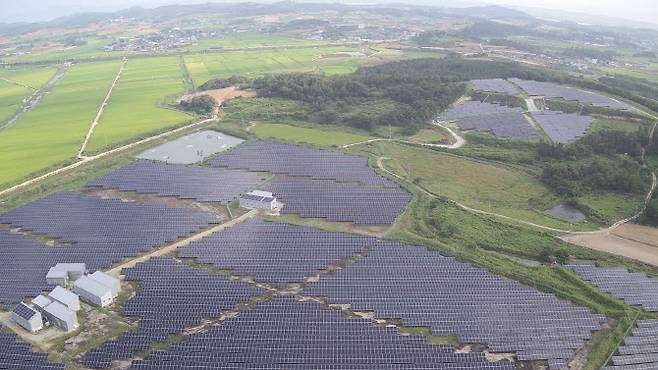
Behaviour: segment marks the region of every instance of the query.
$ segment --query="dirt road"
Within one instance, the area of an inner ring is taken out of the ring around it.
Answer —
[[[87,158],[84,156],[84,152],[89,141],[107,105],[114,89],[127,63],[128,59],[124,58],[121,65],[119,70],[102,103],[86,135],[84,140],[78,153],[78,158],[81,159]]]

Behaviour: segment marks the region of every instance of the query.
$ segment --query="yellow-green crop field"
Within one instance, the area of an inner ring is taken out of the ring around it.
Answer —
[[[6,120],[12,117],[18,111],[23,100],[33,94],[34,90],[27,87],[21,86],[19,84],[29,86],[36,89],[47,83],[56,71],[56,68],[44,68],[21,70],[14,70],[0,71],[0,76],[12,82],[0,80],[0,125]]]
[[[48,95],[34,108],[13,125],[0,133],[0,187],[5,187],[31,175],[62,164],[74,158],[85,135],[119,67],[119,61],[73,65]]]
[[[256,76],[267,73],[308,71],[312,72],[316,71],[328,74],[340,74],[353,72],[362,64],[403,55],[402,52],[388,49],[366,50],[356,47],[326,46],[328,47],[288,48],[269,50],[239,51],[191,56],[185,56],[186,66],[197,86],[213,78],[229,77],[233,75]],[[366,51],[370,56],[349,56],[339,53],[356,53]]]
[[[118,82],[87,147],[87,153],[93,153],[112,146],[138,138],[146,134],[183,123],[191,119],[190,115],[173,110],[161,107],[167,97],[183,92],[185,88],[181,68],[178,57],[161,57],[129,60]]]

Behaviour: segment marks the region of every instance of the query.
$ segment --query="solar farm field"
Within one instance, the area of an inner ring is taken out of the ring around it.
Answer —
[[[185,91],[182,72],[178,57],[161,57],[129,60],[95,131],[86,150],[91,153],[98,151],[104,148],[119,144],[152,132],[181,124],[191,119],[190,115],[160,106],[169,96]]]
[[[337,53],[347,52],[352,53],[360,53],[363,49],[356,47],[325,46],[325,47],[294,48],[270,50],[239,51],[189,56],[185,57],[186,66],[194,81],[195,85],[200,85],[212,78],[228,77],[233,75],[256,76],[266,73],[301,71],[320,71],[330,74],[340,74],[354,72],[360,63],[373,62],[383,59],[403,55],[398,51],[383,49],[379,52],[370,51],[374,56],[351,56]]]
[[[257,123],[250,131],[260,138],[276,139],[295,142],[324,146],[336,146],[365,141],[374,138],[363,134],[350,133],[343,130],[329,131],[323,128],[301,127],[283,123]]]
[[[386,167],[417,183],[433,193],[444,196],[474,208],[502,214],[510,217],[523,219],[546,226],[570,228],[569,224],[544,214],[543,209],[557,201],[557,197],[535,177],[517,170],[502,166],[447,154],[390,143],[372,143],[382,155],[393,159],[385,162]],[[580,225],[576,227],[592,227],[585,225]]]
[[[44,97],[37,107],[27,113],[13,125],[0,133],[0,155],[3,159],[0,163],[0,186],[4,187],[37,172],[43,171],[70,160],[74,157],[101,103],[119,68],[119,61],[73,65],[61,79],[51,93]]]

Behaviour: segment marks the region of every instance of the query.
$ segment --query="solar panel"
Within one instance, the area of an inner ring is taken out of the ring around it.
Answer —
[[[488,79],[472,80],[471,82],[474,86],[475,90],[490,92],[501,93],[511,95],[517,95],[520,91],[515,85],[504,79],[497,78],[495,79]]]
[[[30,320],[36,313],[34,310],[24,304],[25,303],[21,303],[17,305],[17,306],[13,311],[13,313],[17,315],[26,320]]]
[[[0,248],[3,252],[0,258],[0,303],[19,303],[25,296],[35,296],[48,288],[45,277],[49,269],[57,263],[72,262],[85,262],[90,270],[104,269],[128,257],[134,257],[187,236],[220,221],[214,215],[196,210],[177,208],[160,205],[147,205],[113,199],[102,199],[78,193],[56,193],[1,215],[0,223],[4,223],[69,244],[56,247],[50,247],[41,242],[22,235],[0,230]]]
[[[178,256],[184,258],[195,258],[197,263],[212,264],[217,268],[231,271],[238,276],[253,276],[257,282],[283,284],[294,282],[303,282],[305,278],[316,274],[319,269],[323,269],[363,252],[374,246],[391,242],[378,241],[374,238],[341,233],[324,231],[313,228],[255,220],[251,220],[191,243],[192,244],[178,249]]]
[[[478,101],[467,101],[463,103],[455,106],[446,111],[446,119],[451,120],[456,120],[468,117],[476,117],[500,114],[517,113],[521,113],[522,109],[518,107],[510,107],[498,104],[487,103]]]
[[[368,167],[368,162],[367,158],[329,150],[325,150],[311,147],[266,140],[259,140],[243,144],[223,153],[208,161],[211,166],[235,169],[242,169],[294,176],[309,177],[320,179],[334,180],[342,182],[358,182],[371,185],[386,185],[391,182],[380,176]]]
[[[563,86],[549,82],[543,82],[528,80],[524,80],[513,77],[510,81],[523,89],[528,95],[537,96],[555,97],[565,99],[563,100],[577,101],[582,103],[600,107],[604,107],[621,110],[635,111],[636,109],[627,104],[597,93],[587,92],[571,87]]]
[[[505,114],[500,114],[484,116],[468,117],[462,118],[457,121],[457,125],[463,130],[475,130],[485,132],[490,132],[496,136],[505,137],[522,140],[535,140],[539,138],[538,134],[532,127],[523,113],[507,113]]]
[[[568,114],[557,111],[532,112],[534,118],[553,142],[560,143],[568,143],[586,134],[592,123],[592,116],[583,116],[576,114]]]
[[[226,204],[235,199],[238,195],[264,181],[263,177],[255,173],[215,168],[192,167],[180,165],[170,165],[146,161],[137,161],[105,176],[90,181],[86,186],[93,187],[117,189],[123,191],[134,191],[138,193],[155,194],[162,196],[173,196],[186,199],[191,199],[203,202],[219,202]]]
[[[101,347],[89,351],[85,356],[84,362],[86,367],[95,368],[106,368],[111,366],[113,360],[132,357],[135,352],[148,350],[154,342],[165,340],[168,335],[180,333],[186,328],[199,325],[204,318],[218,318],[223,311],[233,310],[240,303],[245,303],[254,295],[263,293],[263,289],[253,288],[242,282],[231,282],[227,276],[210,274],[206,269],[193,268],[169,257],[153,257],[146,262],[137,264],[134,268],[126,269],[122,271],[128,281],[140,282],[141,287],[135,296],[129,299],[124,306],[124,315],[138,317],[138,329],[124,334],[117,338],[106,342]]]
[[[624,345],[619,347],[617,355],[613,356],[611,361],[605,369],[608,370],[645,369],[649,370],[658,369],[658,320],[640,320],[636,322],[637,327],[633,329],[631,335],[624,340]]]
[[[645,273],[632,273],[628,271],[626,267],[612,267],[606,268],[598,267],[593,264],[581,263],[566,266],[574,271],[600,289],[618,298],[623,300],[629,305],[642,307],[645,311],[652,312],[658,312],[658,279],[654,278],[649,278]]]
[[[172,344],[170,351],[153,351],[146,359],[134,361],[131,368],[135,370],[200,369],[392,369],[449,369],[460,370],[481,369],[511,370],[515,367],[509,361],[489,362],[482,352],[456,353],[451,345],[429,345],[424,337],[414,336],[399,336],[395,328],[375,327],[367,320],[360,318],[347,318],[339,311],[323,309],[315,302],[300,303],[289,297],[275,297],[271,301],[259,304],[235,318],[225,321],[222,325],[212,326],[205,332],[191,335],[188,341]]]
[[[8,334],[0,331],[0,368],[4,369],[19,370],[64,370],[64,365],[51,363],[48,360],[48,355],[45,353],[32,352],[29,344],[18,342],[16,334]]]
[[[592,331],[599,330],[605,316],[593,314],[589,309],[575,306],[550,294],[543,293],[514,281],[503,278],[450,257],[445,257],[421,247],[393,246],[388,245],[369,250],[366,256],[331,275],[324,276],[318,281],[308,281],[303,291],[304,296],[325,297],[329,303],[350,304],[351,309],[358,312],[373,312],[376,318],[401,320],[402,325],[409,327],[429,327],[435,335],[456,335],[460,343],[481,343],[487,345],[490,351],[496,353],[516,353],[518,360],[547,360],[552,369],[566,368],[567,363],[591,336]]]

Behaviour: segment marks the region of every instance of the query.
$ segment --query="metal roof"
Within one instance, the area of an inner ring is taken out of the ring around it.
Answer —
[[[254,194],[250,193],[245,193],[247,194],[242,194],[240,198],[250,200],[261,202],[270,202],[274,200],[274,198],[270,196],[271,197],[267,197]]]
[[[83,276],[74,282],[74,286],[79,288],[98,297],[102,297],[108,294],[112,296],[112,291],[109,287],[98,282],[92,279],[87,276]]]
[[[69,322],[77,320],[76,313],[72,310],[62,304],[58,302],[53,302],[43,309],[44,311],[55,317],[64,321]]]
[[[57,267],[54,267],[50,268],[46,276],[47,279],[56,278],[67,278],[68,274],[66,270],[61,269]]]
[[[59,286],[52,291],[47,295],[51,298],[64,304],[68,306],[70,304],[78,300],[79,299],[77,295],[66,289]]]
[[[44,308],[53,302],[51,299],[43,295],[39,295],[32,300],[32,304],[42,309]]]
[[[117,287],[120,283],[119,279],[116,278],[110,275],[99,270],[88,276],[92,279],[108,287],[112,288]]]
[[[21,302],[13,311],[13,313],[17,315],[26,320],[30,320],[33,316],[37,314],[37,311],[36,311],[32,308]]]
[[[86,271],[86,267],[85,263],[57,263],[55,267],[55,268],[63,270],[68,272],[69,271],[73,271],[84,272]]]

